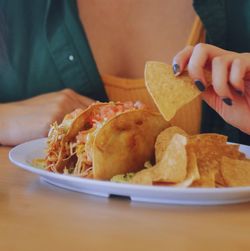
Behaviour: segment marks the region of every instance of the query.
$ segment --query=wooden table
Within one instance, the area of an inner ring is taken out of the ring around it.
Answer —
[[[16,167],[9,162],[8,155],[10,148],[0,147],[0,250],[7,251],[17,250],[22,251],[58,250],[62,251],[67,250],[111,250],[123,251],[134,250],[142,251],[153,250],[197,250],[201,251],[212,250],[250,250],[250,203],[226,206],[189,207],[154,204],[134,203],[127,200],[117,198],[107,199],[64,190],[42,182],[39,177]]]

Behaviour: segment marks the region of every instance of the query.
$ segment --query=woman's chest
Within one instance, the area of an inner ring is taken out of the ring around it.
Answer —
[[[194,13],[192,9],[191,0],[185,1],[178,0],[176,1],[167,1],[161,0],[151,1],[147,0],[133,1],[129,0],[119,1],[110,0],[106,1],[97,0],[93,1],[88,0],[84,1],[78,0],[78,7],[80,19],[83,25],[99,70],[102,74],[104,73],[129,78],[135,78],[142,77],[143,75],[145,61],[150,60],[157,60],[170,62],[177,51],[181,49],[185,44],[191,29],[194,18]]]

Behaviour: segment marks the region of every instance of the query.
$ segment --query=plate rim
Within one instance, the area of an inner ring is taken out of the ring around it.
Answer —
[[[151,191],[167,192],[176,193],[181,193],[186,194],[195,193],[199,194],[202,193],[217,194],[222,193],[224,194],[240,192],[250,192],[250,186],[234,187],[209,188],[203,188],[205,187],[200,188],[192,187],[185,188],[181,187],[159,186],[153,186],[137,184],[120,183],[116,182],[109,181],[97,180],[62,174],[50,172],[45,170],[34,167],[30,164],[17,161],[15,157],[13,157],[19,150],[32,144],[44,144],[47,138],[40,138],[25,142],[14,147],[10,150],[8,156],[10,161],[16,166],[20,168],[43,177],[56,179],[68,181],[72,182],[83,183],[87,185],[96,185],[100,186],[116,188],[130,190],[136,189],[137,191],[142,190],[146,192]],[[250,146],[240,144],[241,147],[245,147],[250,149]]]

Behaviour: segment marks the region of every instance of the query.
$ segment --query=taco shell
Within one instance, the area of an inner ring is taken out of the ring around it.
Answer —
[[[160,114],[151,112],[146,110],[131,110],[118,115],[106,123],[98,132],[95,138],[93,149],[93,177],[96,179],[109,180],[115,175],[142,170],[145,162],[153,158],[154,154],[154,146],[157,135],[164,129],[169,126],[169,125]]]

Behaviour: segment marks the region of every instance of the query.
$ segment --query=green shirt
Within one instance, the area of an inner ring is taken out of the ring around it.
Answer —
[[[77,12],[76,0],[0,0],[0,23],[3,27],[0,31],[4,36],[5,42],[0,36],[0,49],[6,46],[7,53],[0,52],[0,102],[8,102],[28,98],[40,94],[59,90],[65,88],[70,88],[83,95],[102,101],[107,99],[100,77]],[[237,1],[233,0],[194,0],[194,7],[201,18],[207,31],[207,42],[226,49],[242,52],[250,51],[250,0]],[[214,111],[204,104],[203,108],[202,131],[222,133],[228,135],[231,141],[250,144],[250,137],[224,122]]]
[[[64,88],[70,88],[82,94],[98,100],[103,101],[107,99],[103,86],[94,61],[84,32],[78,16],[76,2],[72,0],[0,0],[0,5],[2,17],[5,23],[3,28],[6,29],[4,36],[7,49],[7,56],[1,64],[0,75],[0,102],[6,102],[29,98],[35,95],[60,90]]]

